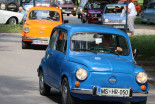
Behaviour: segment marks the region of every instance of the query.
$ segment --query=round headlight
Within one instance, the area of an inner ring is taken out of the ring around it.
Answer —
[[[76,71],[76,75],[77,79],[81,80],[85,80],[87,77],[87,71],[84,69],[81,68]]]
[[[62,9],[62,7],[59,7],[59,9]]]
[[[139,72],[136,77],[137,82],[141,84],[144,84],[148,79],[147,74],[144,72]]]
[[[83,9],[81,7],[80,11],[82,12]]]
[[[107,19],[103,20],[106,22],[109,22],[109,20]]]
[[[76,10],[76,7],[74,7],[74,10]]]
[[[29,27],[24,27],[24,32],[29,32]]]

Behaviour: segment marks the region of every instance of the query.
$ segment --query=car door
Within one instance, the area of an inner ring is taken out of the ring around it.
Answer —
[[[66,55],[67,43],[67,32],[65,30],[59,29],[58,32],[55,46],[53,50],[51,51],[49,51],[49,56],[48,60],[50,60],[48,64],[48,71],[50,79],[51,79],[53,80],[49,83],[56,88],[57,88],[61,87],[59,85],[60,80],[61,82],[61,72],[62,64],[64,60]]]
[[[4,24],[5,23],[4,20],[5,22],[4,15],[4,10],[0,10],[0,24]]]

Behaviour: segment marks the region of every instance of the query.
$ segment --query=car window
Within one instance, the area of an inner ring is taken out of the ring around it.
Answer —
[[[29,17],[30,20],[42,20],[55,21],[59,21],[60,20],[60,16],[58,12],[49,10],[34,10],[30,12]]]
[[[15,0],[7,0],[7,2],[15,2]]]
[[[116,52],[117,48],[121,48],[123,50],[119,52],[117,52],[117,54],[122,55],[125,56],[129,55],[129,50],[128,45],[126,39],[122,36],[113,34],[97,33],[76,33],[78,34],[74,34],[71,38],[71,45],[70,47],[72,51],[81,52],[90,52],[103,53],[112,54],[116,54],[115,52]]]
[[[53,49],[56,38],[57,34],[57,30],[53,30],[53,33],[51,35],[50,42],[49,45],[50,43],[50,48]]]
[[[149,9],[155,9],[155,3],[150,3],[148,6]]]
[[[60,5],[65,4],[72,4],[72,1],[70,0],[57,0],[56,3],[57,4],[62,4]]]
[[[118,13],[122,13],[122,12],[124,8],[124,6],[118,5],[116,6],[107,6],[105,10],[105,13],[113,13],[117,14]]]
[[[60,51],[61,52],[65,53],[67,48],[67,32],[61,31],[59,31],[59,34],[57,40],[56,46],[56,50]]]

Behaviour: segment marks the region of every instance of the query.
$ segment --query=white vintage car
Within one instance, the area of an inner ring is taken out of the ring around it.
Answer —
[[[23,16],[22,14],[15,12],[3,10],[0,10],[0,24],[12,24],[16,25],[18,23],[22,22]]]

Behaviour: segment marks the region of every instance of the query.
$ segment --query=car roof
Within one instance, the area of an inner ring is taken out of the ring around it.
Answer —
[[[99,32],[112,34],[116,34],[121,35],[125,37],[127,37],[127,34],[120,30],[115,28],[105,26],[101,25],[89,24],[62,24],[56,27],[57,28],[62,28],[68,31],[69,32],[71,33],[67,35],[71,35],[70,36],[73,34],[83,32]]]
[[[32,10],[50,10],[62,12],[61,11],[58,7],[56,7],[48,6],[50,7],[46,6],[38,6],[30,8],[30,12]]]

